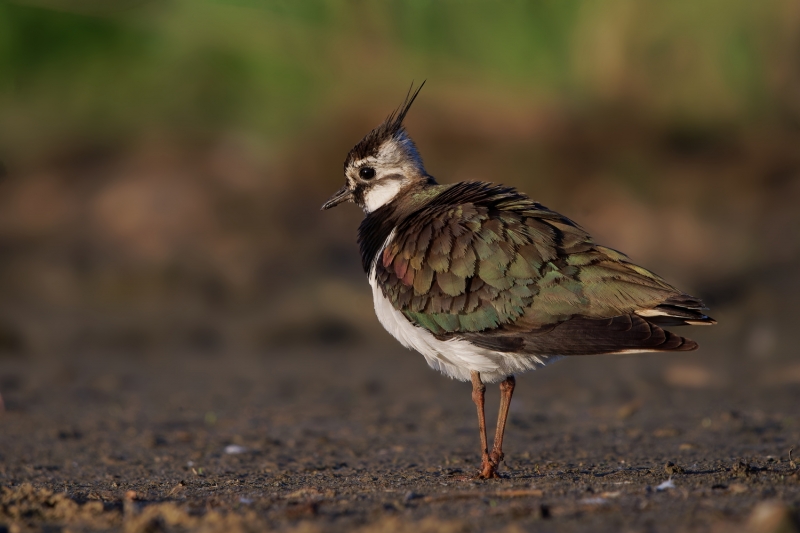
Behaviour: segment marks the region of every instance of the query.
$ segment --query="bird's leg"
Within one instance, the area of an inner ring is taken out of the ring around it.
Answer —
[[[499,385],[501,396],[501,400],[494,442],[492,451],[490,457],[491,462],[496,466],[503,460],[504,456],[502,451],[503,437],[511,400],[515,386],[515,379],[513,375],[508,377],[503,381]]]
[[[479,372],[471,371],[472,389],[472,398],[477,408],[481,442],[481,448],[482,462],[479,477],[485,479],[498,477],[495,470],[495,466],[490,459],[488,448],[484,410],[485,400],[485,393],[486,387],[481,381]]]

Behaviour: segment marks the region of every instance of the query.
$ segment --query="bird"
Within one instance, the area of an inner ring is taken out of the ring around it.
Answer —
[[[632,262],[627,255],[596,243],[583,227],[511,187],[482,181],[440,184],[426,171],[418,149],[402,123],[423,86],[425,81],[414,90],[413,82],[400,106],[350,150],[344,162],[345,184],[322,206],[323,211],[348,201],[357,204],[365,213],[357,237],[363,267],[371,287],[376,316],[385,329],[403,345],[422,354],[429,366],[445,375],[472,384],[472,399],[477,409],[482,462],[475,478],[499,478],[498,468],[504,458],[503,441],[509,408],[516,382],[515,375],[570,356],[646,352],[683,352],[697,349],[698,343],[664,329],[673,326],[715,324],[702,301],[672,286],[660,276]],[[489,451],[484,410],[485,384],[499,382],[501,400],[493,445]]]

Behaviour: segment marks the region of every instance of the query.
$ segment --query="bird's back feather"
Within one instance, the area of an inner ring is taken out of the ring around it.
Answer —
[[[433,186],[414,191],[367,216],[358,231],[365,269],[375,268],[375,278],[385,297],[414,324],[442,339],[459,338],[500,351],[568,355],[659,350],[687,350],[696,348],[696,344],[660,328],[664,326],[714,322],[703,313],[703,302],[680,291],[655,274],[631,262],[623,253],[595,244],[587,232],[567,218],[538,204],[514,189],[475,181],[445,186]]]

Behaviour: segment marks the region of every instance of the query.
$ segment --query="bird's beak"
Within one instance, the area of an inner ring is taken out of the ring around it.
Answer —
[[[346,183],[344,186],[331,196],[329,200],[322,206],[321,210],[326,210],[346,201],[353,201],[353,197],[351,192]]]

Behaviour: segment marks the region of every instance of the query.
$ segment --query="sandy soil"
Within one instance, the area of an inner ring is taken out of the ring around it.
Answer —
[[[270,528],[293,531],[738,531],[798,531],[796,510],[800,504],[800,474],[788,451],[800,443],[800,366],[790,359],[769,362],[730,360],[723,352],[571,359],[519,377],[508,429],[503,479],[488,481],[462,480],[477,471],[478,439],[469,385],[448,380],[427,368],[421,357],[388,342],[376,349],[342,348],[266,354],[114,356],[99,354],[68,358],[22,357],[0,359],[0,388],[7,408],[0,418],[0,531],[261,531]],[[492,385],[487,408],[493,425],[498,393]]]

